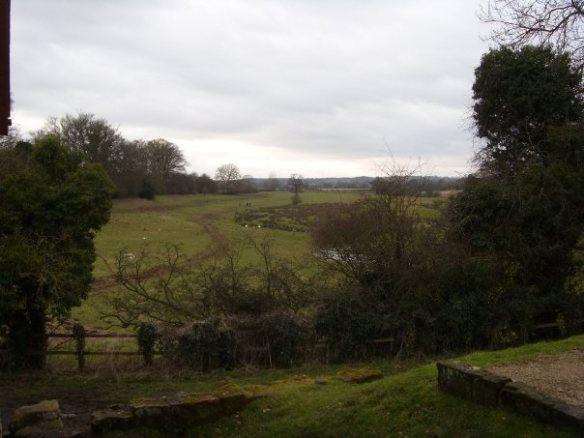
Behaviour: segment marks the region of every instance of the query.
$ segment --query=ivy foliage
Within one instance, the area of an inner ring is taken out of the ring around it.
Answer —
[[[43,352],[44,322],[47,316],[63,318],[86,297],[90,286],[95,255],[93,241],[95,234],[109,219],[114,188],[101,166],[85,162],[82,155],[61,145],[57,138],[48,136],[33,145],[25,144],[0,149],[0,158],[11,157],[12,167],[0,175],[0,324],[9,326],[13,345]]]

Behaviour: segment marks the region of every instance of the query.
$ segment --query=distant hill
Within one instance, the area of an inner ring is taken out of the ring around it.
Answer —
[[[341,177],[319,178],[304,178],[304,182],[307,187],[311,189],[371,189],[372,183],[376,178],[368,176],[359,176],[357,177]],[[413,176],[410,181],[416,185],[423,187],[427,186],[429,190],[446,190],[455,189],[460,188],[461,178],[453,177],[429,176]],[[259,188],[265,187],[270,180],[267,178],[250,178]],[[276,178],[279,186],[282,189],[287,187],[288,178]]]

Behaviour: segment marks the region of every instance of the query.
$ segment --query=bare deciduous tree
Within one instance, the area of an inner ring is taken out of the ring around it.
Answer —
[[[44,127],[32,136],[36,140],[48,135],[54,135],[58,136],[62,144],[74,150],[82,152],[89,161],[101,164],[109,173],[112,168],[112,163],[119,154],[119,150],[124,141],[117,129],[104,119],[97,118],[95,115],[88,113],[80,113],[75,116],[69,114],[59,119],[52,117],[48,119]]]
[[[580,67],[584,67],[584,29],[582,25],[584,18],[584,0],[490,0],[486,7],[481,10],[480,17],[485,22],[497,25],[492,34],[492,39],[498,43],[514,47],[518,47],[532,43],[540,43],[549,44],[560,50],[569,52],[574,60]]]
[[[224,193],[233,193],[236,185],[239,180],[241,180],[241,173],[238,167],[235,164],[229,163],[220,166],[216,171],[215,180],[218,181]]]
[[[299,194],[303,189],[304,183],[302,175],[298,174],[291,174],[291,175],[288,181],[288,187],[294,194],[292,201],[295,205],[301,202]]]
[[[145,246],[137,255],[122,250],[116,258],[113,266],[109,266],[123,292],[110,298],[111,312],[102,316],[122,326],[136,326],[143,321],[151,321],[164,326],[178,326],[210,318],[227,318],[257,315],[282,308],[295,312],[304,307],[314,294],[310,285],[315,281],[306,278],[304,266],[291,260],[282,260],[274,254],[272,241],[266,239],[259,241],[219,242],[212,255],[198,260],[196,264],[186,258],[176,245],[170,245],[159,255],[150,253]],[[241,252],[251,248],[262,263],[256,265],[243,265]]]
[[[186,162],[182,153],[177,145],[164,139],[156,139],[145,142],[144,147],[146,161],[147,171],[156,185],[159,191],[165,193],[170,179],[173,174],[184,172]]]
[[[74,150],[81,152],[87,161],[101,164],[117,187],[119,196],[135,196],[139,191],[146,177],[154,185],[158,193],[168,193],[173,177],[184,172],[186,163],[183,154],[178,146],[164,139],[128,141],[124,139],[117,129],[104,119],[99,118],[89,113],[80,113],[76,115],[69,115],[59,118],[52,117],[48,119],[44,127],[33,134],[33,141],[51,135],[57,136],[64,145]]]
[[[395,165],[382,179],[385,188],[377,196],[369,197],[357,204],[341,204],[326,210],[318,219],[312,230],[313,241],[316,247],[318,256],[325,265],[358,282],[371,286],[381,284],[385,286],[404,275],[412,265],[413,258],[417,257],[421,242],[420,219],[417,214],[418,196],[410,190],[409,184],[415,172]]]

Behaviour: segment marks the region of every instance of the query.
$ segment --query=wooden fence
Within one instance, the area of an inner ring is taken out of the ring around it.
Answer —
[[[33,355],[77,356],[78,370],[83,371],[85,364],[85,358],[88,356],[143,356],[142,351],[93,351],[86,348],[86,339],[137,339],[137,335],[125,334],[113,334],[103,333],[87,334],[83,332],[81,338],[79,334],[71,333],[51,333],[47,335],[47,339],[64,339],[65,341],[53,347],[49,346],[46,351],[29,351],[28,354]],[[10,354],[6,342],[2,342],[2,338],[0,335],[0,369],[10,369]],[[71,341],[75,342],[75,350],[63,349],[63,344],[68,343]]]
[[[86,333],[83,327],[79,325],[74,327],[72,333],[51,333],[46,336],[50,339],[64,339],[65,341],[50,348],[45,352],[31,352],[31,354],[38,354],[72,356],[76,356],[79,371],[84,369],[86,356],[142,356],[144,363],[150,366],[153,355],[161,355],[151,349],[150,355],[146,354],[138,348],[137,351],[93,351],[87,348],[85,339],[134,339],[138,345],[137,334]],[[272,367],[270,350],[269,346],[259,346],[248,345],[239,351],[239,361],[243,364],[265,362],[265,366]],[[549,339],[560,338],[564,336],[562,327],[558,322],[542,324],[532,327],[531,336],[532,340],[537,341],[543,339]],[[367,349],[370,353],[374,350],[377,354],[390,352],[394,350],[394,338],[372,339],[363,345],[363,354]],[[323,343],[319,343],[311,347],[316,351],[321,347],[321,351],[325,352],[321,356],[327,363],[329,359],[329,346]],[[0,370],[2,362],[10,362],[10,356],[8,351],[0,347]],[[75,342],[75,350],[62,349],[63,344],[69,343],[69,341]],[[583,330],[584,320],[579,320],[576,325]],[[208,371],[208,366],[203,366],[204,371]],[[583,331],[577,329],[577,334]]]
[[[82,371],[85,365],[85,358],[88,356],[142,356],[142,351],[96,351],[88,350],[86,346],[86,339],[132,339],[136,340],[138,336],[131,334],[118,334],[98,333],[92,334],[83,332],[82,336],[74,333],[54,333],[46,335],[48,339],[65,339],[75,341],[75,350],[67,350],[52,348],[47,348],[46,355],[69,355],[77,357],[78,369]]]

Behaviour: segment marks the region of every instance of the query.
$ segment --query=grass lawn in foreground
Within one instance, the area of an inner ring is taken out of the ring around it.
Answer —
[[[367,364],[317,367],[249,372],[215,372],[205,375],[187,372],[182,375],[159,371],[105,372],[89,371],[83,374],[21,374],[0,376],[0,405],[13,406],[22,401],[36,401],[48,398],[58,398],[65,409],[83,403],[86,409],[117,402],[124,403],[134,398],[153,397],[180,391],[205,392],[224,386],[246,389],[268,396],[254,402],[238,415],[192,430],[192,436],[285,437],[292,436],[313,437],[399,436],[478,437],[557,437],[572,436],[568,431],[561,431],[505,409],[488,408],[439,392],[436,387],[436,364],[429,359],[425,361],[380,360]],[[584,348],[584,334],[563,340],[533,344],[507,350],[477,352],[458,358],[468,363],[481,366],[509,363],[525,360],[539,355]],[[334,378],[338,372],[361,366],[383,370],[386,377],[373,382],[359,385],[341,382]]]

